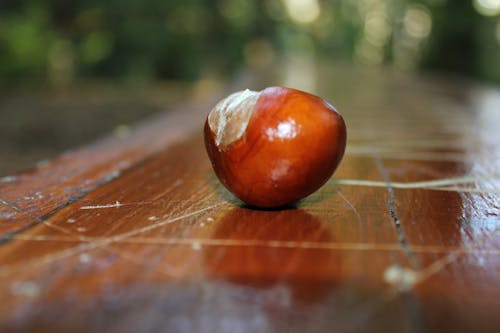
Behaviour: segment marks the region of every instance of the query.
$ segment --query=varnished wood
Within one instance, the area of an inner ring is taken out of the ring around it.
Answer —
[[[293,207],[277,210],[256,210],[242,204],[218,184],[203,147],[202,124],[214,100],[195,107],[190,106],[140,126],[126,139],[109,138],[68,154],[26,173],[3,179],[0,185],[0,332],[84,332],[95,331],[118,332],[158,331],[175,332],[497,332],[500,327],[500,202],[498,118],[494,110],[500,105],[499,90],[464,83],[321,65],[314,79],[317,84],[313,92],[334,102],[346,120],[349,140],[345,156],[333,178],[321,189]],[[272,72],[249,88],[291,83],[280,79],[282,71]]]

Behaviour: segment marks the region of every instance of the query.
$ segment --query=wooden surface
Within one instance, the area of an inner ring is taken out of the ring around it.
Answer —
[[[404,77],[386,72],[322,67],[306,67],[297,80],[287,68],[260,76],[247,87],[256,89],[279,84],[310,90],[330,100],[344,116],[349,130],[346,156],[332,179],[321,189],[292,208],[284,210],[255,210],[244,206],[221,187],[211,170],[203,145],[201,132],[204,117],[218,97],[159,117],[139,126],[127,138],[109,138],[61,156],[28,172],[0,179],[0,332],[384,332],[500,332],[500,92],[496,89],[445,79]]]

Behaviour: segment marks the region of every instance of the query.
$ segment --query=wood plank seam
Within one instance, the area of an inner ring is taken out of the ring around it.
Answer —
[[[420,265],[413,252],[408,242],[404,231],[401,225],[399,217],[397,215],[394,205],[396,200],[389,176],[379,157],[375,161],[380,174],[386,183],[387,192],[389,197],[386,203],[389,213],[391,217],[394,228],[399,242],[410,263],[414,269],[418,269]]]

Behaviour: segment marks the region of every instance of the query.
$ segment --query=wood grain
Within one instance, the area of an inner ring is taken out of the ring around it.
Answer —
[[[245,206],[222,188],[212,171],[203,146],[202,123],[215,98],[201,105],[191,106],[143,124],[126,139],[109,138],[65,155],[29,172],[5,179],[0,184],[0,332],[138,332],[357,332],[497,332],[500,327],[500,195],[498,113],[500,94],[497,89],[442,79],[401,76],[387,72],[334,67],[323,64],[310,74],[316,87],[301,87],[331,100],[346,119],[348,130],[347,154],[333,178],[317,192],[287,210],[256,210]],[[257,89],[267,85],[290,85],[286,68],[260,75],[248,88]]]

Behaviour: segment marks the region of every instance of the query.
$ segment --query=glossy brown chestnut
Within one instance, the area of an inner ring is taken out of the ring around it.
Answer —
[[[346,141],[346,130],[344,120],[334,107],[319,97],[294,89],[279,87],[270,87],[258,92],[247,90],[235,93],[220,101],[208,115],[204,130],[206,148],[216,175],[226,188],[247,204],[259,207],[276,207],[293,203],[314,192],[330,178],[338,165],[344,153]]]

